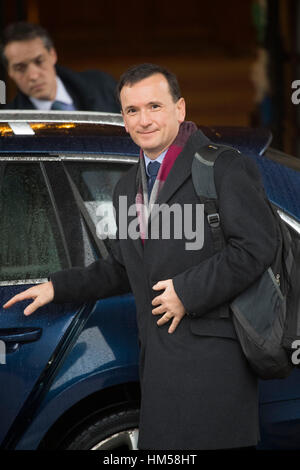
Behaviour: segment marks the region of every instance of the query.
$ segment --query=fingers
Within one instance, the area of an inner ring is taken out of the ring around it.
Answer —
[[[16,295],[3,305],[5,309],[9,308],[18,302],[30,299],[34,299],[34,301],[25,308],[24,313],[26,316],[30,315],[42,306],[52,301],[54,297],[54,291],[53,286],[51,281],[38,285],[28,289]]]
[[[166,313],[157,321],[157,325],[161,326],[162,325],[166,323],[172,319],[174,317],[171,314],[167,313]]]
[[[160,290],[165,289],[171,284],[172,280],[170,279],[166,280],[165,280],[157,282],[152,288],[154,289],[152,290]]]
[[[166,312],[166,308],[160,303],[159,304],[155,304],[155,305],[159,305],[159,306],[153,309],[152,308],[152,312],[154,315],[158,314],[162,314]],[[152,305],[154,305],[153,303],[152,301]]]
[[[185,309],[181,302],[174,290],[172,278],[167,280],[159,281],[153,286],[153,290],[164,290],[163,293],[155,297],[152,301],[152,305],[155,307],[152,311],[152,315],[163,315],[157,322],[158,327],[159,326],[163,325],[172,320],[171,324],[168,330],[169,333],[173,333],[176,329],[185,314]]]
[[[182,316],[173,315],[173,314],[167,312],[157,321],[157,325],[160,326],[161,326],[172,320],[171,324],[168,330],[168,333],[174,333],[182,318]]]
[[[25,316],[28,316],[35,312],[37,309],[43,305],[37,297],[32,303],[25,308],[24,313]]]
[[[157,326],[161,326],[167,323],[172,320],[172,322],[168,330],[168,333],[173,333],[176,329],[180,322],[182,318],[182,315],[177,315],[170,312],[163,313],[165,312],[165,308],[161,306],[160,311],[155,312],[156,309],[151,312],[154,314],[159,314],[164,313],[164,314],[157,322]]]
[[[171,279],[167,279],[169,280],[160,281],[155,284],[151,289],[159,291],[164,290],[164,291],[165,292],[155,297],[152,301],[152,305],[154,305],[154,306],[162,304],[164,302],[165,298],[164,294],[169,289],[172,284],[172,280]],[[162,312],[158,312],[157,310],[157,313],[162,313],[165,311],[163,310]]]
[[[21,293],[16,295],[3,305],[3,308],[7,309],[14,305],[15,304],[23,300],[27,300],[35,297],[33,295],[30,291],[25,291]],[[41,306],[39,301],[36,298],[36,300],[26,307],[23,314],[27,316],[31,314],[40,306]]]
[[[33,298],[32,289],[31,287],[30,289],[29,289],[18,294],[13,297],[3,305],[3,308],[9,308],[15,304],[16,303],[21,301],[26,300]]]
[[[173,320],[168,330],[168,333],[172,334],[175,331],[181,320],[181,318],[175,317],[173,317]]]

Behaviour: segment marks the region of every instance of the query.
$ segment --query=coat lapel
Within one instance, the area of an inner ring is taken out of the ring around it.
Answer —
[[[127,196],[127,210],[128,226],[131,222],[133,223],[136,218],[136,214],[135,216],[128,216],[128,211],[130,206],[131,207],[136,204],[137,184],[137,174],[139,170],[140,161],[136,166],[136,170],[133,174],[132,179],[132,183],[128,185]],[[135,239],[131,237],[131,241],[141,258],[143,257],[143,246],[142,241],[140,236]],[[129,236],[128,231],[127,232],[127,236]]]
[[[210,143],[210,140],[199,130],[192,134],[188,140],[185,146],[175,161],[163,186],[157,197],[156,204],[162,204],[167,202],[184,182],[191,174],[191,168],[194,155],[196,151],[204,145]]]

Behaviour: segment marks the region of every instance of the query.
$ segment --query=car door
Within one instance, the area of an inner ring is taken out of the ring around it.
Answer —
[[[92,309],[92,305],[83,306],[70,304],[56,305],[52,303],[40,309],[28,318],[22,313],[29,301],[23,301],[6,310],[2,309],[2,305],[11,297],[28,287],[47,280],[47,276],[54,271],[76,265],[84,264],[82,257],[86,250],[80,250],[84,240],[82,225],[76,205],[59,161],[54,158],[33,156],[26,156],[1,156],[0,165],[0,225],[1,229],[0,244],[0,376],[1,380],[0,395],[1,410],[0,431],[0,442],[3,447],[13,447],[15,441],[27,425],[38,404],[45,394],[58,365],[71,343],[76,331]],[[75,243],[69,244],[71,233]]]

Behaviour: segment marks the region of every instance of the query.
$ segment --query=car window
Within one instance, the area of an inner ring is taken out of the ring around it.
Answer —
[[[70,185],[70,181],[64,169],[64,165],[59,162],[54,163],[50,161],[41,162],[45,178],[55,205],[56,213],[68,252],[68,258],[72,267],[79,266],[87,266],[97,259],[101,254],[94,242],[93,236],[90,232],[82,215],[74,197],[74,193]]]
[[[67,259],[60,236],[55,215],[39,163],[6,162],[0,164],[0,221],[1,232],[0,243],[0,281],[34,279],[45,278],[52,272],[68,266]]]
[[[130,164],[102,162],[88,162],[86,163],[66,163],[66,168],[76,186],[88,212],[96,228],[96,233],[99,238],[106,240],[115,235],[116,231],[116,227],[113,209],[112,199],[114,187],[124,172],[129,171]]]

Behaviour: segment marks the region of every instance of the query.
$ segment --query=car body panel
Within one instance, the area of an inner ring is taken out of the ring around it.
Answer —
[[[255,128],[223,126],[209,127],[200,126],[200,128],[213,142],[234,147],[246,154],[262,155],[269,146],[272,140],[272,134],[268,129],[260,128]]]
[[[261,172],[264,185],[268,198],[286,212],[296,218],[300,221],[300,175],[299,171],[289,168],[277,162],[272,161],[264,156],[256,157],[254,158]]]
[[[282,401],[266,403],[260,407],[260,428],[261,440],[257,448],[260,450],[299,450],[300,415],[299,417],[300,399],[290,399],[288,395]],[[299,380],[296,384],[289,383],[290,386],[295,385],[299,385]],[[271,385],[276,386],[276,384],[272,384]]]
[[[40,404],[28,428],[17,445],[17,449],[24,450],[37,448],[42,438],[46,433],[51,425],[55,423],[65,412],[81,400],[100,390],[106,389],[122,383],[138,382],[138,359],[139,353],[134,299],[130,293],[122,296],[104,299],[97,302],[92,314],[66,357],[62,363],[45,398]]]
[[[32,407],[32,400],[36,400],[40,388],[43,384],[45,371],[54,361],[58,345],[62,346],[62,342],[76,317],[85,317],[87,313],[82,306],[69,304],[59,305],[50,304],[40,309],[35,316],[24,317],[23,310],[29,301],[25,301],[15,305],[8,311],[0,314],[0,330],[6,344],[6,363],[0,365],[1,381],[3,385],[0,390],[1,413],[0,442],[3,442],[15,421],[16,417],[23,415],[25,405]],[[2,306],[6,301],[29,285],[19,285],[0,286],[0,302]],[[21,333],[29,329],[40,330],[40,336],[35,340],[23,343],[19,342],[17,333]],[[5,336],[10,332],[10,340],[5,340]],[[32,396],[33,390],[35,397]]]

